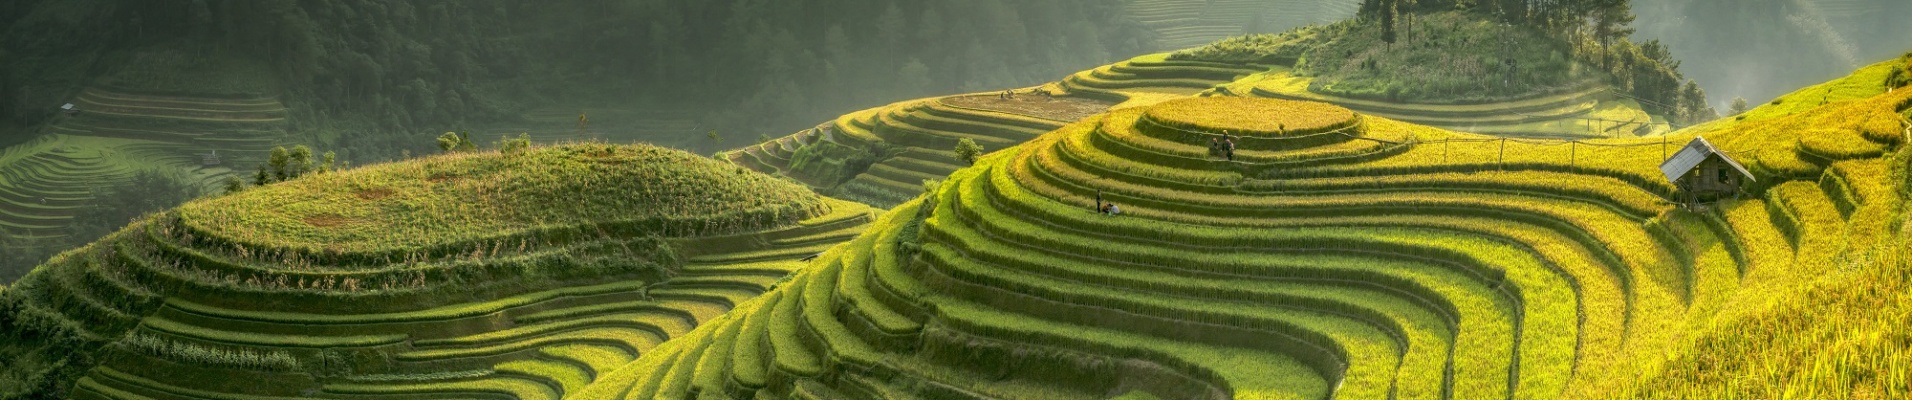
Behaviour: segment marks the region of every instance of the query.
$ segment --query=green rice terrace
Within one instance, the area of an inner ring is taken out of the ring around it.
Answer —
[[[921,180],[942,178],[963,165],[950,151],[959,140],[969,138],[989,152],[1016,145],[1097,111],[1138,107],[1190,96],[1259,97],[1335,104],[1366,115],[1450,130],[1507,137],[1560,140],[1642,137],[1657,140],[1676,127],[1673,116],[1649,111],[1648,102],[1664,109],[1687,109],[1664,101],[1646,100],[1620,88],[1617,79],[1658,79],[1657,74],[1610,73],[1572,60],[1542,39],[1522,46],[1519,56],[1539,71],[1516,74],[1517,95],[1482,97],[1478,93],[1499,87],[1475,79],[1491,71],[1482,58],[1501,49],[1491,38],[1515,34],[1528,34],[1458,13],[1433,13],[1422,22],[1424,44],[1395,53],[1361,50],[1383,47],[1372,30],[1351,22],[1301,28],[1278,35],[1255,35],[1232,38],[1198,48],[1142,56],[1072,74],[1050,84],[1011,91],[1012,97],[983,93],[905,101],[860,111],[789,136],[722,153],[719,157],[761,172],[790,177],[824,194],[883,207],[896,206],[920,193]],[[1404,100],[1336,86],[1392,87],[1401,83],[1361,66],[1384,62],[1416,66],[1404,76],[1458,64],[1460,72],[1445,72],[1440,82],[1451,85]],[[1342,59],[1335,69],[1321,66],[1330,55]],[[1644,61],[1641,67],[1663,74],[1659,65]],[[1471,56],[1435,56],[1446,49]]]
[[[236,97],[205,95],[157,95],[103,86],[81,90],[74,103],[81,112],[59,117],[47,125],[47,134],[28,144],[8,147],[0,157],[0,231],[20,236],[62,235],[65,222],[82,209],[93,194],[90,189],[113,185],[142,170],[182,170],[189,181],[211,188],[233,172],[231,166],[261,162],[264,154],[284,136],[288,109],[273,97]]]
[[[1646,99],[1618,82],[1651,75],[1612,72],[1543,47],[1529,53],[1562,69],[1525,75],[1527,89],[1494,99],[1464,87],[1428,91],[1416,101],[1372,97],[1366,88],[1392,85],[1345,46],[1370,40],[1358,27],[1320,26],[1119,61],[1033,87],[902,101],[847,114],[794,134],[705,157],[649,145],[569,144],[514,150],[460,152],[318,174],[194,202],[143,218],[100,241],[57,256],[0,294],[0,398],[163,399],[1197,399],[1906,398],[1912,395],[1911,297],[1912,93],[1900,85],[1912,55],[1877,64],[1726,118],[1699,122],[1696,109]],[[1701,203],[1665,164],[1691,148],[1705,142],[1746,171],[1744,187]],[[0,153],[0,157],[110,175],[124,170],[88,164],[94,153]],[[1495,30],[1436,15],[1423,21],[1423,47]],[[985,149],[972,163],[953,150],[967,141]],[[1317,70],[1319,56],[1339,57],[1349,69]],[[1165,9],[1230,3],[1159,1]]]
[[[823,256],[782,288],[740,307],[734,316],[659,348],[583,392],[593,398],[763,397],[828,398],[1597,398],[1712,393],[1691,381],[1741,391],[1779,390],[1789,375],[1741,366],[1752,381],[1704,381],[1724,374],[1669,375],[1638,383],[1660,371],[1684,371],[1708,358],[1666,357],[1688,348],[1695,342],[1718,346],[1714,323],[1756,315],[1795,283],[1856,263],[1888,271],[1904,267],[1903,209],[1903,161],[1883,155],[1904,145],[1903,112],[1912,93],[1874,94],[1767,120],[1703,129],[1709,139],[1751,159],[1767,194],[1691,211],[1667,201],[1675,189],[1659,175],[1663,138],[1572,142],[1505,139],[1419,126],[1316,103],[1220,98],[1179,100],[1092,117],[988,157],[886,215],[867,234]],[[1863,374],[1810,375],[1835,384],[1788,389],[1790,395],[1860,393],[1886,398],[1904,394],[1908,348],[1873,338],[1871,353],[1839,352],[1813,357],[1813,363],[1877,369]],[[1237,162],[1222,161],[1198,144],[1227,130],[1239,137]],[[1814,124],[1837,136],[1822,138],[1785,129],[1790,124]],[[1122,206],[1119,217],[1092,212],[1098,197]],[[1681,131],[1663,139],[1682,144],[1696,135]],[[1891,329],[1890,319],[1867,321],[1866,329]]]
[[[875,214],[868,206],[820,197],[805,188],[687,153],[648,146],[567,145],[514,154],[462,153],[324,174],[197,202],[147,218],[93,245],[63,254],[0,294],[10,333],[0,357],[8,361],[3,381],[27,383],[0,390],[1,396],[58,384],[73,398],[458,398],[481,397],[558,398],[755,297],[804,264],[798,261],[861,233]],[[64,356],[75,348],[88,355],[77,359]]]

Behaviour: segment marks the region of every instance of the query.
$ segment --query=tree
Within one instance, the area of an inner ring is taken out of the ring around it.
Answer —
[[[308,146],[302,145],[296,145],[289,153],[287,166],[288,170],[287,176],[281,180],[287,180],[299,177],[307,174],[314,169],[312,151]]]
[[[328,151],[323,154],[322,159],[323,163],[319,171],[323,173],[329,173],[337,170],[336,163],[336,153],[333,151]]]
[[[973,165],[984,152],[984,148],[970,138],[963,138],[958,141],[953,150],[958,159],[969,165]]]
[[[268,163],[271,169],[272,175],[271,181],[283,181],[289,178],[290,174],[289,166],[290,160],[290,155],[286,148],[282,146],[277,146],[272,149],[269,156]]]
[[[256,186],[264,186],[272,183],[272,179],[265,165],[259,166],[254,175],[252,183]]]
[[[1739,97],[1735,97],[1731,104],[1728,114],[1733,115],[1740,115],[1750,110],[1750,107],[1746,99]]]
[[[1382,27],[1381,40],[1385,43],[1391,46],[1396,40],[1395,21],[1397,17],[1396,0],[1383,0],[1380,12],[1380,23]]]
[[[1629,26],[1636,18],[1631,12],[1630,0],[1596,0],[1599,2],[1592,11],[1593,37],[1602,45],[1602,67],[1608,67],[1612,44],[1618,40],[1622,40],[1627,36],[1632,34],[1635,30]]]
[[[243,191],[246,189],[245,182],[237,176],[228,176],[224,184],[224,193],[229,195],[238,193]]]
[[[885,9],[872,24],[876,29],[877,40],[885,45],[883,49],[887,52],[892,52],[900,50],[901,45],[907,37],[904,30],[908,23],[901,10],[894,1],[891,1]]]
[[[441,151],[446,152],[472,151],[476,150],[476,145],[470,141],[468,132],[447,132],[437,137],[437,144]]]

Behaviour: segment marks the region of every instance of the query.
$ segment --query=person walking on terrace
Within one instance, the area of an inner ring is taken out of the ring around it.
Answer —
[[[1226,160],[1232,162],[1233,158],[1233,153],[1235,152],[1236,146],[1231,137],[1225,140],[1224,147],[1225,152]]]
[[[1095,201],[1096,203],[1096,210],[1099,212],[1104,211],[1102,191],[1099,188],[1096,193]]]
[[[1216,155],[1220,155],[1220,143],[1218,139],[1210,136],[1210,141],[1208,145],[1208,154],[1210,158]]]

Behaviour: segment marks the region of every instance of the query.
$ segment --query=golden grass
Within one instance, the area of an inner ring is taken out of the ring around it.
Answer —
[[[1278,137],[1316,133],[1348,126],[1356,122],[1357,115],[1349,109],[1325,103],[1242,97],[1199,97],[1164,102],[1149,108],[1145,117],[1155,122],[1174,127],[1218,133],[1225,132],[1236,135]]]

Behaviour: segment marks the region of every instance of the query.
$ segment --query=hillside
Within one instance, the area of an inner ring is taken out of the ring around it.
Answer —
[[[1431,13],[1420,22],[1421,42],[1388,50],[1359,20],[1297,29],[1278,35],[1252,35],[1226,39],[1200,48],[1146,55],[1072,74],[1047,85],[1011,90],[1012,98],[1001,98],[1002,92],[984,92],[898,102],[848,114],[800,132],[720,154],[722,158],[759,171],[793,178],[824,194],[882,207],[895,207],[919,193],[922,180],[942,178],[963,165],[951,152],[958,140],[968,138],[989,152],[1014,146],[1100,110],[1134,107],[1187,96],[1244,96],[1333,103],[1369,115],[1445,129],[1507,137],[1547,139],[1654,138],[1669,132],[1681,118],[1648,109],[1666,109],[1665,103],[1636,96],[1617,83],[1621,76],[1588,67],[1543,41],[1529,42],[1519,56],[1553,63],[1532,61],[1515,86],[1477,85],[1477,74],[1443,72],[1427,80],[1456,86],[1433,92],[1410,92],[1412,98],[1346,92],[1328,88],[1343,84],[1395,86],[1449,65],[1431,64],[1408,69],[1330,74],[1322,71],[1323,54],[1359,53],[1366,57],[1339,64],[1358,65],[1371,58],[1407,65],[1448,50],[1459,55],[1438,57],[1444,62],[1483,66],[1480,58],[1500,47],[1483,41],[1509,34],[1509,30],[1472,14]],[[1642,67],[1665,73],[1655,63],[1642,61]],[[1623,75],[1629,79],[1648,79],[1658,75]],[[1703,92],[1691,100],[1704,102]],[[1418,88],[1438,87],[1424,82]]]
[[[1900,86],[1912,55],[1872,65],[1719,120],[1691,120],[1701,109],[1647,100],[1625,83],[1671,77],[1679,101],[1699,101],[1650,45],[1615,42],[1622,54],[1652,54],[1643,74],[1580,70],[1592,64],[1541,45],[1519,56],[1561,61],[1525,77],[1533,90],[1423,92],[1414,100],[1343,89],[1414,81],[1362,61],[1415,59],[1439,52],[1439,35],[1341,56],[1337,71],[1318,69],[1322,54],[1374,47],[1369,28],[1345,25],[1235,38],[1197,49],[1141,56],[1078,72],[1039,86],[907,100],[853,112],[793,134],[705,157],[648,145],[581,144],[447,154],[302,177],[149,215],[100,241],[62,254],[0,292],[0,398],[150,399],[413,398],[586,399],[984,399],[1907,398],[1912,350],[1905,332],[1912,251],[1912,89]],[[1691,203],[1661,163],[1701,138],[1745,166],[1751,180],[1723,198]],[[1508,32],[1474,16],[1424,13],[1421,28],[1476,40]],[[988,154],[969,161],[953,150],[968,141]],[[1120,207],[1115,216],[1095,211],[1105,201]],[[1492,50],[1463,44],[1455,54]]]
[[[61,254],[0,294],[0,398],[61,398],[294,397],[403,398],[508,394],[520,398],[556,398],[753,298],[802,265],[796,261],[860,233],[874,215],[867,206],[819,197],[801,187],[686,153],[654,147],[592,144],[536,148],[522,153],[460,153],[322,174],[196,202],[145,218],[95,244]]]
[[[667,344],[587,389],[586,394],[640,398],[720,393],[726,397],[873,398],[1322,398],[1660,397],[1753,395],[1863,393],[1879,399],[1904,396],[1905,348],[1891,322],[1905,284],[1893,273],[1904,268],[1905,116],[1912,92],[1885,93],[1870,70],[1840,81],[1801,93],[1747,115],[1654,138],[1569,141],[1511,140],[1419,126],[1311,103],[1200,97],[1122,109],[1084,120],[984,158],[889,214],[862,237],[825,255],[783,288],[741,307],[738,317]],[[1752,195],[1699,208],[1680,207],[1666,200],[1676,192],[1656,169],[1668,148],[1702,135],[1750,165],[1760,180]],[[1219,161],[1197,143],[1223,130],[1241,136],[1237,162]],[[1123,207],[1122,216],[1097,215],[1091,209],[1097,195]],[[1817,346],[1834,349],[1800,364],[1786,357]],[[1892,309],[1850,308],[1869,299]]]

